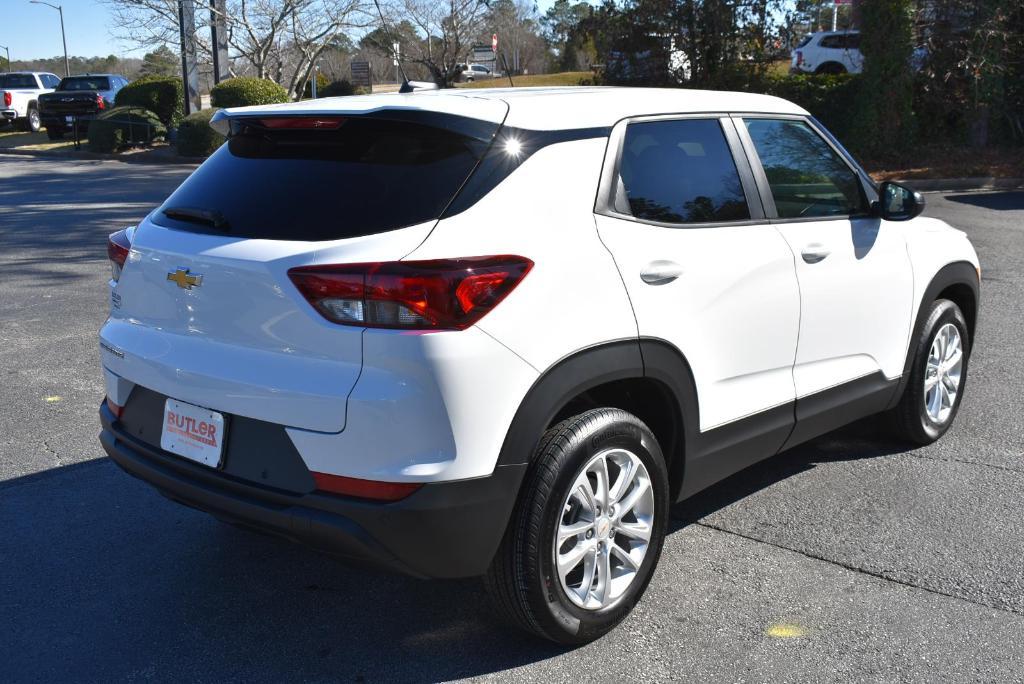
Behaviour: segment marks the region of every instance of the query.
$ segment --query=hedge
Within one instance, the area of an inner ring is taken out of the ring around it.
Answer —
[[[211,89],[211,105],[216,108],[223,108],[282,103],[289,100],[287,91],[281,86],[269,80],[250,77],[237,77],[223,81]]]
[[[89,150],[97,152],[114,152],[130,144],[151,144],[155,138],[166,137],[167,129],[154,112],[137,107],[116,107],[107,111],[90,121],[87,135]]]
[[[115,101],[116,106],[132,106],[141,107],[154,112],[165,125],[172,128],[176,126],[184,116],[183,107],[183,85],[181,79],[172,77],[145,76],[126,85],[117,93]]]
[[[862,79],[859,75],[843,74],[839,75],[792,75],[771,77],[767,78],[761,91],[790,101],[804,108],[820,121],[838,138],[854,148],[860,147],[856,138],[856,120],[858,109],[858,95],[860,91]]]
[[[179,155],[190,157],[202,157],[209,156],[225,141],[225,137],[210,127],[210,120],[217,110],[211,108],[194,113],[184,118],[179,125],[177,135],[177,149]]]

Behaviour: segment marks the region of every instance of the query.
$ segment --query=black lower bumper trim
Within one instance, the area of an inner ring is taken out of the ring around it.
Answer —
[[[170,499],[209,513],[224,520],[295,541],[337,555],[419,577],[440,578],[470,577],[485,573],[507,526],[525,470],[526,465],[498,466],[490,477],[426,485],[404,500],[392,503],[371,502],[318,493],[296,494],[250,484],[159,450],[125,434],[105,403],[100,410],[102,429],[100,440],[109,457],[128,473],[150,484]]]

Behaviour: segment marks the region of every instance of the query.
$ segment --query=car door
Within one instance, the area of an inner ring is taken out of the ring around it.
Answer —
[[[766,222],[750,169],[728,116],[703,115],[695,117],[659,117],[621,122],[612,130],[596,215],[598,233],[617,264],[635,312],[639,336],[666,341],[681,351],[692,371],[699,401],[699,430],[704,434],[730,425],[738,428],[750,418],[777,408],[769,431],[784,433],[778,444],[760,445],[757,458],[775,452],[792,424],[794,392],[792,372],[799,322],[799,296],[791,251],[777,229]]]
[[[909,338],[912,303],[912,270],[901,225],[872,216],[867,184],[842,153],[813,123],[804,117],[748,116],[737,120],[737,129],[748,150],[767,213],[793,252],[801,296],[799,339],[793,373],[797,397],[797,421],[831,409],[852,421],[851,410],[865,414],[884,398],[902,372]]]

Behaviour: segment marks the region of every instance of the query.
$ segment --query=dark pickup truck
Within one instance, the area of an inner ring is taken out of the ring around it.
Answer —
[[[41,122],[51,140],[61,139],[68,130],[77,122],[80,133],[88,125],[88,121],[106,109],[113,107],[116,94],[128,81],[122,76],[111,74],[68,76],[60,81],[56,91],[39,96],[38,103]]]

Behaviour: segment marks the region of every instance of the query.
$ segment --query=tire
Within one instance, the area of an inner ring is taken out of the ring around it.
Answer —
[[[46,132],[49,140],[62,140],[66,131],[62,128],[46,127]]]
[[[834,62],[827,62],[827,63],[820,65],[815,72],[815,74],[830,74],[832,75],[843,74],[847,72],[846,68],[842,64]]]
[[[24,130],[33,133],[39,132],[41,125],[40,115],[35,107],[29,107],[23,126]]]
[[[953,423],[958,412],[966,385],[971,343],[967,324],[962,312],[954,302],[944,299],[934,301],[920,336],[917,340],[909,379],[899,403],[891,412],[890,421],[897,438],[919,445],[927,445],[939,439]],[[952,363],[949,357],[939,369],[939,381],[928,380],[934,389],[930,391],[925,388],[926,377],[933,376],[933,352],[940,351],[937,344],[945,347],[947,357],[956,355],[954,345],[959,348],[959,364]],[[949,402],[949,388],[955,384],[955,394]],[[946,335],[945,345],[936,339],[941,335]],[[952,341],[952,329],[958,339],[958,344]]]
[[[595,640],[611,630],[628,615],[645,590],[661,553],[669,515],[668,470],[655,436],[638,417],[618,409],[600,408],[567,419],[547,431],[540,440],[508,528],[485,579],[485,585],[500,613],[510,622],[541,637],[563,644],[579,645]],[[602,459],[605,463],[610,501],[625,504],[638,493],[630,512],[620,515],[614,506],[605,507],[603,516],[594,516],[576,487],[582,477],[590,491],[602,491],[586,468],[599,472]],[[587,550],[577,566],[567,562],[565,580],[556,568],[556,553],[567,559],[579,550]],[[555,547],[556,534],[563,524],[579,525],[580,533],[566,537],[561,546]],[[593,582],[586,581],[587,564],[594,568]],[[627,567],[624,556],[631,558],[633,567]],[[641,536],[650,534],[645,546]],[[600,580],[610,576],[612,584]],[[609,565],[600,564],[607,556]]]

